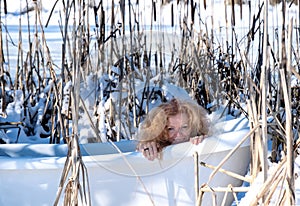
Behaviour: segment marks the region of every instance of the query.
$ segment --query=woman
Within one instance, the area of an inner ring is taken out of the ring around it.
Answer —
[[[206,110],[197,104],[191,101],[183,101],[176,99],[172,99],[169,103],[164,103],[150,111],[145,119],[140,125],[137,134],[138,140],[139,142],[137,148],[147,159],[152,160],[159,157],[161,152],[163,148],[169,145],[183,142],[190,141],[194,144],[199,144],[205,138],[208,133],[209,129],[209,121],[207,115]]]

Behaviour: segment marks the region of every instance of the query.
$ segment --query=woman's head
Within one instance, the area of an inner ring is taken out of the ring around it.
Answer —
[[[191,101],[184,101],[173,99],[170,102],[164,103],[157,107],[151,110],[148,114],[146,118],[141,124],[139,128],[138,134],[138,138],[142,141],[155,141],[162,147],[175,143],[186,141],[191,137],[199,135],[204,135],[208,133],[209,122],[207,118],[207,114],[204,108],[203,108],[196,103]]]

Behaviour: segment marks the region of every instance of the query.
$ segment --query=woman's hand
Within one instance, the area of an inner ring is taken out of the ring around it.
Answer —
[[[142,152],[144,156],[145,157],[149,160],[153,161],[154,159],[159,157],[159,153],[158,148],[156,142],[152,141],[153,142],[149,142],[139,143],[138,146],[138,151]]]
[[[201,136],[197,136],[190,138],[190,142],[193,144],[197,145],[203,141],[207,136],[208,135],[199,135]]]

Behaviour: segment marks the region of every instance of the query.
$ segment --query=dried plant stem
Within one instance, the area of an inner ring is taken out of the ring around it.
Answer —
[[[269,55],[268,32],[268,8],[269,10],[268,4],[268,0],[264,0],[264,27],[263,32],[264,30],[263,45],[263,63],[261,67],[261,77],[260,81],[261,89],[260,87],[261,95],[261,122],[262,120],[261,131],[262,133],[260,146],[259,149],[261,149],[260,154],[260,158],[263,175],[265,181],[267,178],[268,165],[267,160],[267,150],[268,152],[267,143],[268,138],[267,129],[267,110],[266,105],[267,101],[268,79],[268,69]]]
[[[220,172],[235,178],[240,180],[248,182],[252,182],[252,178],[248,178],[235,173],[221,168],[217,170],[219,171],[217,172]],[[212,165],[202,162],[200,162],[200,165],[214,170],[216,169],[216,167]]]
[[[1,76],[4,75],[3,60],[4,59],[3,57],[3,53],[2,46],[3,48],[2,41],[3,43],[2,36],[2,27],[0,24],[0,74]],[[1,108],[0,112],[1,116],[3,112],[4,114],[6,107],[6,102],[5,98],[1,98],[2,101],[1,102],[2,105],[0,107]],[[4,80],[2,80],[2,77],[0,81],[1,85],[1,94],[5,97],[6,92],[5,91],[5,85],[6,85]],[[1,21],[1,17],[0,19]]]
[[[200,187],[200,191],[196,204],[196,206],[200,206],[202,205],[202,201],[203,197],[205,191],[213,193],[212,194],[212,205],[215,206],[217,205],[215,190],[209,186],[209,185],[205,183],[206,184],[204,184]]]
[[[205,187],[201,188],[201,191],[204,192],[213,192],[211,191],[216,192],[232,192],[236,193],[241,192],[245,192],[249,191],[249,187],[234,187],[230,186],[232,187],[217,187],[211,188]]]
[[[255,95],[254,95],[257,91],[259,94],[259,89],[255,87],[255,83],[250,81],[250,96],[248,101],[247,99],[247,102],[250,126],[251,130],[255,127],[259,129],[260,122],[259,124],[258,112],[255,100]],[[250,150],[252,155],[250,165],[250,174],[255,178],[260,170],[259,165],[260,165],[258,147],[260,138],[254,138],[256,137],[260,137],[260,130],[257,129],[254,134],[250,140]],[[257,89],[254,92],[252,85]]]
[[[68,150],[68,153],[65,163],[62,173],[62,174],[59,185],[55,201],[54,202],[54,206],[58,205],[59,201],[59,199],[61,195],[64,185],[65,182],[68,176],[68,173],[71,167],[71,163],[70,158],[71,150]]]
[[[274,179],[277,179],[281,174],[285,167],[286,159],[286,158],[280,162],[277,166],[278,167],[274,168],[275,173],[274,174],[269,176],[267,180],[265,181],[264,182],[263,186],[262,186],[257,194],[255,199],[252,201],[250,205],[257,205],[258,201],[265,196],[268,192],[269,188],[272,184],[274,181]],[[264,199],[261,201],[264,202]]]
[[[290,205],[294,205],[295,203],[295,193],[294,160],[295,162],[294,153],[294,149],[293,147],[294,141],[292,129],[293,129],[292,115],[291,96],[291,78],[292,56],[292,47],[293,43],[292,42],[293,19],[292,17],[289,24],[288,33],[288,44],[287,65],[287,79],[289,83],[286,88],[285,87],[283,92],[284,96],[286,109],[286,124],[285,128],[286,130],[287,152],[287,177],[286,179],[288,187],[287,190],[287,200],[286,204]]]
[[[269,194],[266,197],[265,202],[268,203],[271,201],[272,197],[274,197],[274,193],[278,190],[278,186],[281,181],[280,190],[280,194],[277,194],[278,199],[281,200],[283,195],[281,195],[281,191],[282,193],[284,186],[283,188],[284,181],[285,183],[284,179],[286,178],[286,168],[285,166],[284,170],[281,175],[276,178],[274,178],[274,181],[273,181],[269,190]],[[274,204],[277,205],[279,204]],[[285,190],[284,191],[285,193]]]

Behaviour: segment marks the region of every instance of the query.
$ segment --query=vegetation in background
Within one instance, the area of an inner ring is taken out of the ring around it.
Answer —
[[[260,171],[264,171],[266,183],[274,180],[267,177],[268,166],[267,160],[280,163],[279,166],[284,172],[274,174],[271,178],[278,178],[283,182],[287,182],[279,202],[293,204],[294,200],[294,175],[293,162],[299,147],[299,79],[299,24],[299,19],[287,19],[286,11],[291,4],[299,1],[283,1],[281,14],[284,24],[276,25],[275,29],[268,24],[268,7],[278,2],[261,1],[258,12],[251,11],[251,0],[243,3],[249,4],[249,17],[244,17],[242,8],[239,15],[235,13],[236,8],[241,6],[242,2],[229,1],[228,5],[224,3],[224,9],[233,11],[231,16],[227,16],[226,38],[221,38],[212,26],[201,18],[200,6],[207,7],[206,1],[152,1],[151,14],[151,24],[144,28],[141,23],[143,18],[138,1],[111,1],[112,6],[109,13],[102,1],[82,0],[78,1],[61,0],[54,2],[53,11],[59,3],[64,5],[60,13],[60,29],[62,41],[62,47],[60,71],[54,70],[54,65],[44,32],[45,25],[41,24],[40,8],[37,0],[34,8],[35,22],[29,22],[29,13],[20,16],[20,23],[16,77],[10,76],[9,58],[4,55],[9,43],[5,23],[0,25],[0,88],[1,99],[0,112],[2,116],[0,128],[9,125],[18,125],[27,136],[38,135],[42,138],[50,136],[50,143],[60,143],[77,144],[80,138],[81,117],[87,116],[89,128],[94,132],[87,141],[98,142],[107,140],[116,141],[123,139],[131,139],[140,121],[155,102],[164,102],[169,95],[162,89],[163,85],[171,83],[186,90],[192,98],[211,112],[223,106],[225,114],[237,115],[237,110],[248,118],[251,126],[251,149],[252,155],[250,173],[254,179]],[[7,121],[7,108],[16,98],[22,98],[22,110],[20,123]],[[167,32],[158,22],[159,10],[167,4],[171,4],[169,28]],[[271,199],[275,184],[265,184],[253,204]],[[235,18],[249,18],[249,24],[244,36],[238,36],[235,26]],[[180,32],[175,32],[174,26],[176,7],[182,9],[179,22]],[[28,36],[22,36],[21,23],[28,25]],[[272,140],[272,152],[269,157],[267,145],[268,140]],[[28,48],[24,48],[22,42],[25,37],[30,43]],[[1,2],[2,8],[1,12],[6,12],[6,1]],[[92,31],[91,21],[95,25]],[[269,33],[278,34],[271,37]],[[176,40],[169,44],[170,39]],[[89,16],[91,10],[94,16]]]

